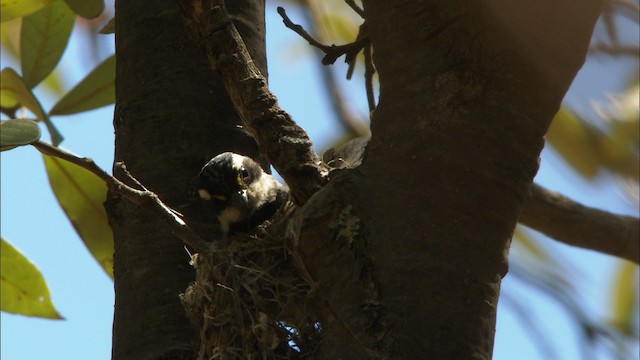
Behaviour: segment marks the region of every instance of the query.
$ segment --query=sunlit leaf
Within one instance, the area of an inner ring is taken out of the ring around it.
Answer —
[[[331,41],[339,44],[353,42],[357,36],[359,23],[356,23],[352,17],[346,16],[346,14],[333,11],[323,12],[319,17],[321,28],[326,29],[329,34],[327,34]]]
[[[0,24],[0,40],[2,47],[3,55],[9,55],[15,59],[19,59],[20,45],[19,47],[22,22],[22,18],[21,18],[6,22]],[[54,70],[50,75],[45,78],[41,85],[45,87],[57,96],[61,96],[62,86],[61,77],[58,71]]]
[[[40,128],[34,121],[18,119],[13,119],[11,120],[3,121],[0,125],[0,151],[8,150],[17,146],[26,145],[30,144],[36,141],[40,138]]]
[[[637,265],[627,261],[625,261],[620,264],[612,281],[611,302],[612,306],[610,316],[609,314],[611,324],[622,333],[629,334],[633,331],[634,311],[638,311],[638,284],[639,278]]]
[[[104,0],[64,0],[68,5],[76,14],[80,16],[88,19],[92,19],[97,17],[103,12],[104,8]]]
[[[19,47],[19,38],[22,21],[23,19],[19,18],[12,21],[2,22],[0,25],[0,42],[2,46],[3,55],[10,55],[14,58],[18,59]]]
[[[20,103],[17,98],[13,95],[13,93],[6,91],[0,91],[0,106],[4,109],[9,109],[17,107],[21,104]]]
[[[40,9],[53,0],[0,0],[0,21],[3,22],[11,20],[19,17],[26,16]]]
[[[586,123],[581,121],[576,115],[566,108],[562,108],[556,115],[547,133],[546,137],[548,141],[558,152],[578,173],[587,178],[592,178],[597,174],[599,169],[602,164],[602,159],[598,151],[596,137],[593,130]]]
[[[21,77],[12,68],[4,68],[0,74],[0,105],[3,107],[13,107],[8,104],[16,101],[20,104],[26,107],[35,115],[38,120],[44,121],[52,139],[52,143],[56,146],[64,139],[44,112],[40,103],[26,85]]]
[[[3,238],[0,238],[1,242],[0,249],[0,283],[2,296],[0,298],[1,306],[1,310],[10,313],[53,319],[63,319],[53,305],[50,297],[50,293],[47,285],[42,275],[35,265],[31,262],[21,253]]]
[[[43,156],[51,187],[60,205],[90,252],[110,277],[113,277],[113,239],[112,232],[107,220],[107,216],[103,204],[106,199],[107,189],[105,183],[94,174],[79,166],[58,158]]]
[[[47,6],[23,19],[21,34],[21,63],[23,79],[28,87],[32,88],[45,78],[54,68],[65,50],[75,21],[75,15],[62,0],[56,0]]]
[[[7,99],[12,99],[18,103],[26,107],[40,120],[45,118],[44,112],[40,104],[33,94],[26,85],[21,77],[12,68],[4,68],[0,74],[1,81],[0,82],[0,99],[2,107],[11,107],[10,104],[6,104]]]
[[[52,95],[61,96],[63,95],[63,85],[64,77],[61,73],[58,68],[52,72],[40,83],[39,87],[43,87],[50,91]]]
[[[49,113],[51,115],[63,115],[76,113],[94,109],[114,103],[115,99],[115,55],[112,55],[100,64],[56,104]]]

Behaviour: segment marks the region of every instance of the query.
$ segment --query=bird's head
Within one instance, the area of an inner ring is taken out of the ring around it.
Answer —
[[[264,172],[260,166],[249,157],[230,152],[225,152],[214,157],[202,168],[196,179],[196,190],[199,197],[216,213],[224,234],[228,234],[233,225],[239,225],[243,228],[248,228],[256,226],[273,215],[278,206],[282,191],[286,191],[286,187],[282,185],[270,175]],[[269,207],[269,213],[265,215],[265,206]]]

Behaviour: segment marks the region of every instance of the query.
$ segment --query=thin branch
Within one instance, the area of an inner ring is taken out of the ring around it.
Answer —
[[[312,36],[300,25],[293,23],[286,13],[285,9],[279,6],[277,9],[278,14],[282,17],[284,25],[288,28],[296,33],[308,42],[312,46],[318,48],[326,54],[327,52],[331,51],[331,47],[323,44],[317,40]]]
[[[332,67],[323,66],[319,64],[319,69],[322,75],[322,82],[330,97],[330,103],[337,119],[348,132],[354,137],[362,137],[370,135],[369,126],[355,115],[352,110],[348,105],[341,88],[337,81],[337,78]],[[316,17],[309,11],[304,13],[311,33],[317,36],[317,28]],[[306,6],[311,6],[310,0],[305,1]]]
[[[618,215],[582,205],[560,194],[545,189],[537,184],[533,184],[531,197],[525,204],[519,221],[525,225],[539,231],[556,240],[570,245],[593,250],[627,259],[636,263],[640,263],[640,219],[629,216]]]
[[[157,215],[163,218],[169,226],[172,232],[187,245],[202,253],[209,253],[209,245],[197,236],[182,219],[179,213],[169,207],[162,202],[156,194],[148,190],[126,170],[124,164],[116,162],[115,169],[120,172],[130,181],[141,189],[136,189],[115,178],[96,165],[92,159],[84,157],[79,157],[60,148],[39,141],[32,144],[37,150],[46,155],[62,159],[81,167],[89,171],[99,177],[106,184],[109,189],[136,204],[152,210]]]
[[[37,142],[30,144],[33,146],[40,152],[46,155],[56,157],[77,165],[89,171],[97,176],[107,184],[111,189],[111,186],[122,185],[126,186],[99,167],[91,158],[83,157],[79,157],[58,147],[56,147],[38,140]]]
[[[632,45],[623,45],[609,44],[601,42],[593,44],[589,49],[589,52],[594,53],[603,53],[614,56],[624,55],[627,56],[640,57],[640,48],[636,46]]]
[[[350,6],[358,15],[364,19],[365,18],[365,14],[364,10],[357,5],[354,0],[345,0],[346,4]]]
[[[375,69],[372,58],[372,48],[371,43],[365,47],[364,52],[365,73],[364,73],[367,98],[370,113],[376,108],[376,104],[373,87],[373,76],[375,73]]]
[[[281,16],[286,27],[295,32],[309,42],[309,44],[319,49],[325,53],[325,56],[322,60],[322,64],[326,65],[333,64],[340,56],[345,55],[345,62],[349,64],[352,67],[357,55],[366,45],[370,44],[370,41],[368,33],[359,33],[355,41],[351,43],[343,45],[330,45],[330,46],[322,44],[306,32],[303,27],[292,22],[282,7],[278,7],[277,10]],[[367,28],[361,26],[361,30]]]
[[[287,15],[283,8],[278,8],[278,12],[281,16],[286,27],[292,30],[308,41],[311,45],[320,49],[326,54],[322,61],[323,65],[333,64],[337,58],[343,54],[345,55],[345,61],[348,65],[346,77],[350,81],[354,71],[357,61],[357,56],[361,50],[364,54],[365,72],[365,85],[369,107],[369,111],[373,111],[376,105],[374,96],[372,79],[375,69],[372,58],[372,47],[369,38],[366,20],[359,28],[358,34],[354,42],[346,45],[338,46],[333,45],[329,46],[323,44],[312,36],[301,26],[293,23]],[[310,15],[312,31],[316,28],[314,17]],[[305,1],[307,6],[311,6],[311,1]],[[356,6],[355,3],[347,1],[350,5]]]
[[[251,132],[259,146],[261,153],[267,157],[289,186],[294,201],[299,205],[303,204],[321,187],[326,183],[327,169],[321,168],[321,161],[312,149],[310,140],[306,132],[293,121],[290,115],[280,108],[275,97],[268,89],[267,82],[253,62],[237,30],[229,17],[222,0],[182,0],[178,2],[182,8],[187,29],[198,44],[203,47],[211,67],[220,74],[229,95],[246,128]]]

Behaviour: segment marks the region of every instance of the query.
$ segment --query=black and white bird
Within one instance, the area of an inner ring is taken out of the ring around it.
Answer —
[[[286,201],[288,194],[288,187],[280,183],[272,176],[268,174],[251,158],[230,152],[225,152],[214,157],[202,168],[196,179],[196,190],[199,197],[211,208],[218,218],[222,231],[225,236],[234,231],[247,231],[261,224],[272,217],[278,208]]]

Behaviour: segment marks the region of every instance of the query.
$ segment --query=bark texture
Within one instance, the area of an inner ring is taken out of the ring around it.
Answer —
[[[500,282],[508,270],[507,257],[510,238],[536,172],[544,134],[573,77],[582,64],[601,3],[569,0],[543,3],[531,1],[363,1],[381,85],[379,106],[372,116],[372,135],[360,168],[331,171],[328,183],[267,236],[287,240],[283,258],[292,263],[305,284],[292,302],[302,298],[305,323],[292,323],[300,329],[320,323],[322,340],[312,344],[310,353],[317,359],[393,358],[398,359],[491,359]],[[180,23],[168,2],[158,0],[151,3],[138,1],[119,2],[118,35],[118,103],[115,120],[117,136],[116,160],[125,161],[134,175],[173,207],[192,215],[184,185],[208,157],[225,145],[235,152],[244,142],[255,151],[255,145],[237,129],[237,116],[221,118],[220,101],[211,102],[209,93],[219,94],[212,76],[209,81],[204,55],[181,36]],[[110,208],[116,236],[116,316],[114,324],[114,358],[193,358],[196,339],[176,298],[192,277],[182,245],[138,210],[112,198]],[[272,346],[273,352],[285,344],[273,328],[276,321],[296,317],[285,306],[254,314],[241,307],[237,313],[252,320],[245,336],[258,336],[250,348]],[[236,280],[230,296],[237,297],[242,289],[256,300],[258,292]],[[241,113],[251,114],[251,99],[232,98]],[[262,318],[273,336],[259,337],[254,320]],[[270,277],[234,260],[229,272],[249,271]],[[203,351],[211,351],[217,340],[211,336]],[[225,356],[241,358],[244,354],[226,351]],[[302,356],[285,348],[281,350],[290,357]],[[236,278],[213,274],[216,281]],[[223,295],[217,285],[202,284]],[[236,333],[215,332],[233,339]],[[227,80],[227,88],[240,85]],[[188,297],[208,298],[192,292]]]
[[[206,239],[211,239],[213,218],[202,217],[203,211],[190,206],[190,183],[205,162],[220,152],[231,151],[248,155],[260,161],[256,144],[250,135],[241,129],[239,119],[227,95],[220,78],[212,73],[202,52],[185,34],[183,21],[175,0],[155,0],[151,1],[118,1],[116,9],[116,49],[117,55],[115,128],[116,138],[115,161],[124,162],[132,175],[169,205],[194,220],[190,223]],[[112,359],[194,359],[199,336],[186,316],[178,297],[195,277],[183,244],[171,235],[163,221],[111,193],[107,205],[115,240],[114,268],[116,296]],[[264,3],[260,1],[233,1],[229,6],[233,19],[243,36],[258,67],[266,74],[266,63],[264,41]]]
[[[506,274],[509,242],[532,180],[538,168],[538,157],[543,145],[543,136],[571,81],[582,63],[599,9],[598,3],[584,4],[579,18],[575,17],[574,1],[552,3],[495,1],[473,2],[459,1],[391,2],[364,1],[381,85],[380,104],[372,119],[372,138],[360,170],[363,186],[359,201],[367,215],[364,219],[370,233],[371,251],[381,288],[381,301],[386,310],[385,321],[391,324],[395,358],[471,359],[491,359],[494,338],[496,309],[501,279]],[[366,194],[381,194],[377,198]]]
[[[317,283],[324,337],[319,358],[344,358],[388,357],[396,359],[490,359],[493,351],[496,310],[501,280],[508,270],[507,256],[511,237],[538,166],[538,157],[544,143],[543,137],[573,77],[583,63],[591,33],[600,9],[600,2],[579,2],[486,1],[482,2],[454,1],[364,1],[375,61],[380,77],[380,102],[372,117],[372,136],[360,168],[340,172],[297,213],[290,232],[293,245],[299,251],[306,270]]]

